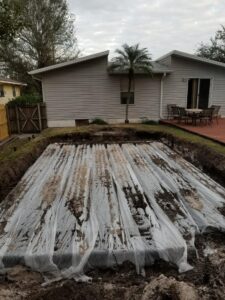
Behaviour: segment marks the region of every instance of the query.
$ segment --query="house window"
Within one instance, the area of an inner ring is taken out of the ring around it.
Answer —
[[[121,104],[127,104],[128,99],[129,95],[129,93],[127,92],[121,92]],[[130,99],[129,104],[134,104],[134,92],[130,92]]]
[[[126,104],[128,99],[129,93],[128,94],[129,86],[129,82],[127,76],[122,76],[120,79],[120,94],[121,104]],[[135,98],[134,92],[135,90],[134,81],[131,82],[130,91],[130,100],[129,104],[134,104]]]
[[[12,85],[13,97],[16,97],[16,88],[17,87],[13,86]]]
[[[210,86],[211,82],[210,78],[191,78],[188,80],[188,84],[187,103],[187,108],[198,108],[203,109],[208,108],[210,95]]]
[[[5,95],[3,85],[0,85],[0,97],[5,97]]]

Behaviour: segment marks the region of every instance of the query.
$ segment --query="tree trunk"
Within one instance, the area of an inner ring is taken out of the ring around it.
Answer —
[[[126,105],[126,109],[125,120],[125,124],[128,124],[129,122],[128,115],[129,111],[129,107],[131,96],[131,91],[132,75],[132,71],[129,71],[128,86],[128,95]]]

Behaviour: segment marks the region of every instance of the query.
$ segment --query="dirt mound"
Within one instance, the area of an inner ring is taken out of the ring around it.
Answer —
[[[175,279],[171,277],[169,278],[163,275],[160,275],[160,276],[156,278],[151,282],[147,284],[143,292],[142,300],[150,300],[148,299],[155,300],[164,299],[185,300],[197,300],[198,298],[198,294],[195,288],[192,284],[188,284],[184,282],[180,282]]]

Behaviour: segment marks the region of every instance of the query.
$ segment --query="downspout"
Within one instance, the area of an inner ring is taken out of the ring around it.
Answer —
[[[161,85],[160,98],[160,102],[159,115],[160,119],[163,119],[162,108],[163,110],[163,103],[164,87],[164,78],[165,78],[167,74],[165,72],[162,76],[161,81]]]

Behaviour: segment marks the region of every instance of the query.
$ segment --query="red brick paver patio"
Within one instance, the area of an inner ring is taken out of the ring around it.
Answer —
[[[225,118],[221,118],[218,123],[218,125],[216,121],[214,121],[212,125],[200,125],[198,124],[197,126],[191,125],[187,125],[183,123],[177,123],[177,121],[169,120],[162,120],[161,123],[162,123],[175,126],[183,129],[190,132],[195,133],[202,136],[206,137],[225,144]]]

